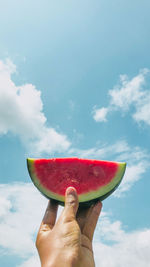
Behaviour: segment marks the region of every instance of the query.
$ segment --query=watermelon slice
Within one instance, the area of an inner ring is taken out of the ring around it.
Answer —
[[[28,158],[27,161],[28,170],[31,178],[34,184],[39,190],[42,194],[46,196],[47,198],[56,200],[60,204],[64,205],[65,196],[65,192],[67,187],[72,186],[76,188],[78,194],[80,206],[86,205],[90,205],[98,200],[103,200],[107,197],[117,188],[121,181],[125,171],[126,163],[115,162],[95,160],[84,159],[74,158],[64,158],[42,159],[36,159]]]

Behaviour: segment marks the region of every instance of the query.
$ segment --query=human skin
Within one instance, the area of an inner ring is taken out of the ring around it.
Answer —
[[[95,267],[94,258],[92,247],[92,243],[94,232],[102,207],[102,203],[98,202],[94,205],[89,208],[78,208],[79,205],[78,198],[75,188],[70,187],[66,189],[65,200],[65,207],[62,212],[59,218],[56,223],[56,220],[58,205],[50,200],[47,208],[39,230],[36,241],[36,245],[40,258],[42,267]]]

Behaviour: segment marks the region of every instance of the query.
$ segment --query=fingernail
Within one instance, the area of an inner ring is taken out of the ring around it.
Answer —
[[[76,194],[76,189],[73,187],[68,187],[66,191],[66,195],[68,196],[71,195],[75,196]]]

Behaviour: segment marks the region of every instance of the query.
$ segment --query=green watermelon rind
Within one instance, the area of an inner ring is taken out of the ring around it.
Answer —
[[[94,191],[92,191],[78,195],[80,206],[84,205],[87,206],[98,201],[99,200],[101,201],[108,197],[108,196],[114,192],[121,182],[126,168],[126,163],[124,162],[116,162],[118,165],[118,169],[114,177],[108,184],[102,187],[101,187]],[[33,183],[43,195],[49,199],[53,199],[53,200],[58,202],[60,205],[64,205],[65,197],[59,194],[57,194],[48,190],[43,186],[41,185],[40,181],[36,175],[35,172],[34,167],[34,163],[35,159],[28,158],[27,161],[28,170],[32,181]]]

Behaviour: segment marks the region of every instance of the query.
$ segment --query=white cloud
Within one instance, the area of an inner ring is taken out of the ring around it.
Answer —
[[[150,229],[143,229],[135,231],[127,232],[123,229],[122,223],[119,221],[112,221],[111,217],[106,213],[101,216],[101,220],[99,220],[95,235],[96,235],[96,241],[94,245],[94,249],[96,260],[96,266],[107,267],[121,267],[128,266],[145,267],[149,267],[150,257],[149,250],[150,252]],[[111,242],[111,244],[108,243]]]
[[[150,92],[146,94],[145,95],[145,96],[142,101],[138,102],[140,103],[137,103],[136,107],[136,111],[133,115],[134,120],[138,122],[143,121],[143,122],[148,124],[149,126],[150,124]]]
[[[67,150],[70,145],[70,143],[65,135],[59,133],[54,129],[47,126],[47,120],[43,112],[43,104],[41,98],[41,92],[35,88],[35,86],[31,84],[27,84],[19,86],[16,86],[12,79],[11,75],[16,72],[16,67],[9,59],[5,62],[0,61],[0,135],[6,134],[10,132],[19,137],[28,147],[32,151],[39,154],[43,152],[47,153],[51,153],[55,151],[61,152]]]
[[[38,267],[39,260],[35,246],[35,238],[48,202],[48,200],[40,194],[38,190],[34,187],[32,183],[13,183],[11,184],[0,184],[0,239],[0,255],[1,257],[4,253],[10,255],[15,255],[24,259],[22,265],[18,266],[21,267],[34,266]],[[59,215],[62,209],[60,207],[58,214]]]
[[[34,188],[32,184],[18,183],[14,184],[0,185],[0,193],[1,199],[0,206],[3,205],[3,211],[0,216],[0,246],[4,250],[0,253],[5,252],[5,257],[10,254],[17,256],[22,258],[22,263],[18,267],[40,267],[40,263],[34,243],[34,237],[37,231],[47,204],[47,200]],[[96,266],[109,267],[122,267],[126,266],[147,267],[149,266],[150,258],[149,249],[150,251],[150,229],[143,229],[136,231],[127,232],[120,221],[112,219],[112,216],[106,212],[103,212],[100,218],[96,229],[94,241],[94,253],[96,261]]]
[[[136,163],[128,166],[127,167],[124,178],[123,179],[118,189],[114,192],[114,196],[120,197],[123,193],[129,190],[134,184],[136,182],[143,177],[145,176],[143,175],[146,171],[149,166],[148,162],[147,161],[143,161],[141,162],[137,162],[137,165]]]
[[[143,90],[143,86],[145,83],[145,79],[148,72],[148,70],[144,69],[138,75],[134,77],[130,80],[129,81],[128,76],[124,75],[121,75],[120,78],[120,84],[114,87],[114,89],[109,91],[109,95],[111,96],[111,104],[117,107],[119,107],[125,110],[128,110],[129,106],[132,104],[136,103],[141,100],[145,93]]]
[[[121,183],[117,189],[113,194],[113,196],[118,197],[122,196],[127,191],[140,179],[141,179],[145,176],[143,175],[150,167],[150,155],[144,150],[139,147],[130,147],[126,141],[122,140],[123,141],[119,141],[112,145],[101,145],[101,148],[94,147],[94,148],[87,149],[83,150],[79,149],[71,149],[70,148],[69,153],[77,156],[81,158],[89,158],[105,160],[109,160],[121,162],[127,162],[127,166],[125,174],[123,179]]]
[[[104,107],[99,109],[94,108],[93,113],[94,114],[93,117],[95,121],[100,122],[105,122],[108,120],[106,119],[109,109]]]
[[[32,256],[26,260],[21,263],[21,265],[16,266],[19,267],[40,267],[41,266],[39,258],[36,252],[35,251],[35,255],[33,256]]]
[[[150,125],[150,91],[148,87],[146,90],[147,77],[150,73],[150,70],[146,69],[144,69],[139,72],[139,74],[131,79],[129,79],[127,75],[121,75],[120,78],[120,83],[115,86],[112,90],[109,90],[108,94],[110,97],[110,102],[108,107],[104,107],[97,109],[95,109],[93,119],[98,122],[102,121],[106,121],[106,116],[111,110],[111,112],[119,110],[123,112],[124,113],[129,111],[132,106],[133,108],[132,115],[133,119],[137,122],[143,122],[149,125]],[[99,118],[100,115],[100,120]]]
[[[132,267],[130,266],[143,267],[149,267],[150,257],[149,251],[150,249],[150,229],[146,229],[148,230],[143,230],[135,232],[128,234],[124,234],[124,239],[116,244],[111,246],[105,244],[100,242],[100,243],[95,244],[94,249],[96,260],[96,266],[107,267],[122,267],[127,266]]]
[[[9,253],[11,253],[24,257],[31,254],[31,255],[35,252],[33,237],[34,233],[37,232],[43,211],[46,205],[47,200],[40,195],[37,191],[32,184],[27,184],[23,183],[17,184],[13,183],[15,184],[0,185],[0,205],[2,209],[0,213],[0,246],[4,248],[9,250]]]

